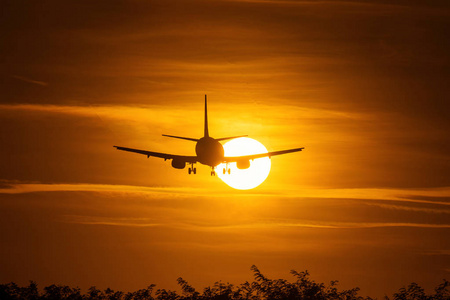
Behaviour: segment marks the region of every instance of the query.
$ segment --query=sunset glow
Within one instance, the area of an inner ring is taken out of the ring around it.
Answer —
[[[217,166],[217,175],[228,185],[236,189],[245,190],[252,189],[258,186],[266,179],[270,172],[271,162],[270,158],[266,157],[267,158],[261,158],[250,161],[250,165],[249,168],[243,169],[239,169],[235,163],[225,164],[221,164]],[[226,157],[247,155],[264,153],[268,152],[264,145],[253,139],[249,138],[239,138],[230,141],[224,144],[225,155]],[[229,169],[231,173],[227,173]]]
[[[450,101],[450,49],[448,36],[450,1],[326,1],[192,0],[98,1],[78,0],[12,1],[2,1],[0,107],[0,284],[13,281],[22,286],[34,279],[40,287],[53,284],[66,284],[86,290],[90,286],[128,291],[142,289],[153,283],[159,288],[178,289],[177,278],[182,277],[200,289],[217,281],[236,283],[254,279],[248,269],[255,264],[271,279],[289,278],[289,270],[309,270],[317,282],[339,281],[339,288],[361,287],[360,294],[380,299],[415,281],[428,291],[450,275]],[[161,134],[202,138],[204,131],[204,94],[208,96],[209,135],[215,138],[246,135],[273,151],[305,146],[305,151],[253,161],[250,170],[231,170],[233,180],[242,172],[246,190],[233,189],[223,182],[229,177],[217,169],[218,176],[210,176],[211,167],[196,163],[197,175],[188,175],[187,169],[174,169],[170,160],[116,151],[115,145],[179,155],[195,155],[195,142],[165,137]],[[257,163],[266,161],[257,184],[248,182]]]

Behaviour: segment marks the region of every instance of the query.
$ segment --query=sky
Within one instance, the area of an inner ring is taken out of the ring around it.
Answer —
[[[154,283],[160,288],[177,288],[176,279],[181,276],[199,290],[219,280],[237,284],[253,278],[249,267],[254,264],[269,278],[290,278],[289,270],[309,271],[316,282],[340,281],[340,288],[361,287],[360,294],[377,297],[387,296],[413,281],[430,290],[450,274],[450,154],[449,83],[450,75],[450,6],[447,1],[360,1],[182,0],[74,1],[6,1],[2,1],[0,32],[3,40],[0,46],[0,283],[15,282],[23,285],[34,279],[41,288],[52,283],[133,291]],[[203,95],[208,94],[209,133],[214,137],[246,134],[264,144],[269,151],[305,147],[303,152],[273,157],[270,174],[264,183],[250,191],[236,191],[211,174],[207,166],[197,166],[197,176],[171,168],[169,161],[114,150],[113,145],[184,155],[195,155],[193,142],[163,138],[161,134],[201,137],[203,133]]]

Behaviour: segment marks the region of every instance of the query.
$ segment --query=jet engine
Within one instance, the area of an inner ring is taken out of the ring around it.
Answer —
[[[240,160],[239,162],[238,160],[236,164],[238,169],[248,169],[250,166],[250,161],[248,160]]]
[[[178,169],[184,169],[186,164],[186,162],[179,160],[173,159],[171,163],[172,167]]]

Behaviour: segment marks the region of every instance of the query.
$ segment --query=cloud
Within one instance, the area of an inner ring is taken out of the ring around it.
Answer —
[[[380,222],[364,222],[360,223],[344,222],[334,222],[312,223],[307,222],[303,223],[296,223],[278,223],[270,224],[271,226],[284,227],[298,227],[321,228],[348,229],[357,228],[369,228],[392,227],[406,227],[429,228],[450,228],[450,224],[438,224],[416,223],[397,223],[393,222],[388,223]]]
[[[354,222],[327,222],[305,221],[284,222],[276,221],[266,221],[268,222],[231,225],[219,225],[215,226],[207,225],[202,226],[197,224],[196,225],[192,224],[189,227],[196,229],[211,230],[242,229],[254,229],[287,228],[306,228],[329,229],[347,229],[370,228],[400,227],[430,228],[450,228],[450,224],[438,224],[416,223],[403,223],[367,222],[358,223]]]
[[[142,194],[140,193],[165,195],[170,194],[197,194],[200,190],[192,188],[179,188],[151,187],[124,185],[100,184],[56,184],[34,183],[10,183],[4,182],[0,187],[0,194],[22,194],[27,193],[50,192],[74,192],[78,191],[91,192],[118,193],[133,193]]]
[[[302,221],[297,220],[293,221],[267,220],[263,222],[252,222],[237,224],[220,224],[184,222],[178,222],[155,220],[148,218],[107,217],[72,215],[63,216],[62,222],[77,224],[88,225],[122,226],[129,227],[166,227],[175,228],[183,230],[204,231],[225,231],[239,229],[263,229],[286,228],[305,228],[328,229],[355,229],[374,228],[397,227],[428,228],[450,228],[450,224],[415,223],[389,222],[332,222]]]
[[[169,117],[173,122],[181,117],[179,115],[193,114],[201,112],[197,107],[188,108],[184,107],[154,105],[130,106],[110,105],[112,106],[82,106],[60,105],[30,104],[14,104],[10,105],[0,105],[0,110],[9,111],[24,111],[72,115],[89,117],[94,116],[99,116],[114,119],[126,119],[144,121],[149,121],[149,114],[157,114],[160,116]],[[356,113],[327,109],[308,108],[304,107],[285,105],[279,105],[275,107],[267,105],[258,104],[258,110],[265,111],[274,119],[282,117],[286,117],[286,111],[290,112],[287,117],[292,115],[297,118],[308,119],[342,119],[365,120],[370,119],[372,115],[361,113]],[[243,104],[235,106],[237,110],[248,111],[249,107],[242,108],[247,105],[254,106],[254,104]],[[218,108],[219,114],[225,109],[219,104],[214,106]],[[229,116],[229,111],[225,113]]]
[[[373,205],[382,209],[410,211],[431,214],[449,214],[448,202],[438,201],[427,201],[403,198],[409,192],[412,198],[416,195],[429,196],[449,196],[450,188],[411,190],[345,189],[305,189],[302,194],[292,193],[239,192],[225,189],[212,195],[210,190],[203,188],[150,187],[126,185],[100,184],[57,184],[2,182],[0,193],[5,195],[62,192],[79,192],[98,193],[108,197],[112,195],[119,196],[120,201],[115,203],[113,216],[96,216],[97,212],[93,210],[86,215],[84,211],[71,215],[64,214],[60,222],[97,226],[158,227],[174,228],[183,230],[213,232],[220,231],[233,231],[243,229],[252,230],[286,228],[344,229],[388,228],[392,227],[442,229],[450,228],[450,224],[439,218],[433,220],[421,218],[419,223],[416,215],[409,215],[407,219],[396,217],[387,219],[388,216],[381,211],[369,218],[362,220],[351,214],[345,221],[333,215],[328,215],[329,205],[335,207],[347,203],[356,208],[366,205]],[[286,208],[305,210],[302,214],[296,215],[274,211],[270,214],[267,210],[281,201],[286,201]],[[134,199],[144,198],[146,203],[145,210],[139,209],[136,216],[130,217],[124,214],[123,207],[134,210],[142,204],[140,199],[137,203]],[[222,211],[223,205],[237,209],[239,217],[232,218]],[[317,209],[321,208],[322,212],[319,217],[309,214],[312,204]],[[97,195],[92,198],[102,201]],[[383,214],[383,218],[377,218],[378,214]],[[321,202],[332,200],[326,204]],[[398,198],[394,195],[403,195]]]
[[[63,222],[70,223],[88,225],[98,225],[115,226],[138,227],[152,227],[161,226],[162,224],[150,222],[150,219],[146,218],[125,218],[103,217],[86,216],[74,215],[67,215],[63,217]]]
[[[450,250],[444,249],[439,249],[435,250],[430,250],[422,252],[420,253],[424,255],[439,256],[450,256]]]
[[[365,200],[365,204],[375,206],[386,209],[402,210],[409,211],[423,212],[427,213],[446,214],[450,214],[450,209],[442,209],[418,207],[407,206],[403,205],[397,205],[381,203],[377,203],[366,201]],[[442,201],[438,203],[442,205]],[[437,203],[432,203],[435,204]]]
[[[21,81],[38,85],[44,86],[48,86],[48,83],[46,82],[36,80],[21,76],[15,75],[11,76],[11,77]]]
[[[434,204],[438,205],[449,206],[450,203],[446,201],[442,201],[442,197],[450,197],[450,187],[444,187],[440,188],[408,189],[379,189],[375,188],[335,189],[310,189],[308,188],[302,189],[298,192],[288,191],[283,195],[290,196],[303,197],[307,198],[311,197],[316,198],[346,198],[344,199],[378,200],[406,202],[425,204]],[[422,200],[418,195],[429,197],[428,200]],[[438,200],[429,200],[434,198]]]
[[[386,15],[394,13],[400,13],[423,12],[444,15],[448,12],[433,7],[421,2],[420,5],[413,3],[404,4],[398,3],[382,3],[374,1],[346,1],[348,0],[339,1],[291,0],[224,0],[226,2],[244,3],[266,5],[271,5],[283,7],[300,7],[307,8],[332,9],[336,13],[350,13],[354,12],[373,15]]]
[[[302,188],[295,190],[273,190],[267,194],[263,191],[254,193],[249,192],[241,194],[233,190],[215,195],[215,197],[228,197],[231,195],[268,197],[297,198],[345,199],[363,200],[370,201],[393,201],[406,203],[431,204],[445,206],[450,206],[450,202],[443,200],[450,196],[450,187],[443,187],[441,188],[409,189],[384,189],[362,188],[349,189],[315,188]],[[23,183],[15,181],[3,181],[0,186],[0,194],[15,194],[39,192],[74,191],[101,192],[134,193],[184,193],[192,195],[198,195],[208,193],[207,189],[183,187],[178,188],[172,187],[153,187],[129,185],[101,184],[79,183]],[[422,200],[423,197],[427,197],[427,200]],[[435,198],[439,200],[431,200]]]

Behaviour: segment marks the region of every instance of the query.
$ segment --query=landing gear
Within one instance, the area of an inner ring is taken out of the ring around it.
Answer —
[[[216,176],[215,167],[212,167],[211,172],[211,176]]]
[[[191,173],[196,174],[196,168],[195,168],[193,163],[192,163],[188,170],[188,174],[190,175]]]
[[[226,173],[230,174],[231,173],[231,169],[227,166],[229,165],[227,163],[225,168],[223,168],[223,172],[224,176]]]

